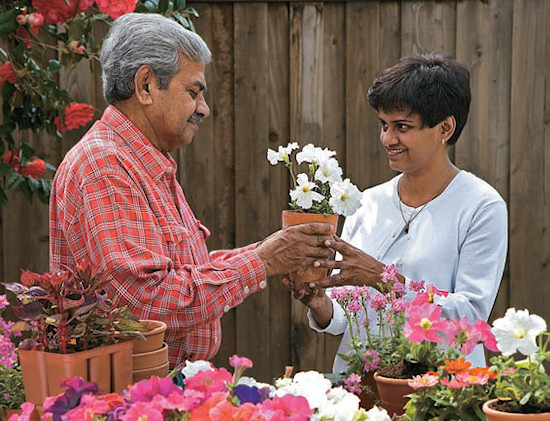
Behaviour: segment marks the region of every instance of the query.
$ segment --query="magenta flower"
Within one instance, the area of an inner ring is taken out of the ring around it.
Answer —
[[[281,397],[275,396],[271,399],[264,400],[260,414],[267,414],[272,415],[267,417],[269,420],[302,421],[307,421],[314,412],[309,406],[307,399],[302,396],[297,396],[288,394]]]
[[[474,328],[478,331],[485,346],[489,350],[494,352],[498,352],[499,350],[497,346],[497,342],[495,336],[491,331],[491,327],[488,323],[481,319],[477,319],[474,323]]]
[[[459,320],[455,318],[449,320],[447,328],[447,341],[452,348],[460,344],[460,349],[463,355],[469,355],[477,344],[481,341],[481,336],[477,329],[476,329],[469,323],[468,318],[465,316]]]
[[[349,377],[344,380],[344,385],[347,390],[352,393],[359,394],[361,393],[362,389],[360,385],[362,380],[360,376],[356,373],[352,373]]]
[[[133,403],[126,413],[120,416],[120,421],[139,421],[143,420],[152,421],[163,421],[164,419],[162,412],[162,407],[156,406],[149,402],[142,402]]]
[[[242,374],[247,368],[252,368],[253,364],[251,360],[245,357],[240,357],[234,354],[229,360],[230,365],[235,368],[232,381],[236,385]]]
[[[232,375],[224,368],[202,371],[189,378],[185,379],[185,386],[186,390],[189,389],[204,393],[206,400],[215,392],[225,392],[227,389],[226,383],[230,383],[232,380]]]
[[[423,280],[419,281],[417,281],[411,280],[409,284],[409,290],[413,292],[420,292],[423,290],[425,286],[425,282]]]
[[[425,340],[441,344],[443,340],[438,331],[445,332],[447,323],[445,319],[441,317],[441,308],[436,305],[428,303],[420,306],[410,306],[406,315],[410,319],[405,323],[404,330],[404,334],[407,339],[413,343],[420,343]]]
[[[362,358],[365,364],[364,365],[364,369],[366,372],[373,371],[377,368],[380,361],[380,358],[378,354],[375,350],[368,350],[363,354]]]
[[[390,281],[390,280],[397,281],[397,269],[396,265],[392,264],[390,265],[386,265],[383,270],[381,275],[383,283]]]
[[[375,295],[371,296],[370,303],[370,307],[376,310],[382,309],[386,306],[388,302],[385,296],[381,294],[373,294]]]
[[[131,401],[135,403],[140,402],[151,402],[155,396],[160,395],[166,397],[170,396],[173,393],[183,394],[183,391],[174,383],[170,377],[166,377],[160,378],[156,376],[153,376],[148,379],[140,381],[130,386],[128,390]]]

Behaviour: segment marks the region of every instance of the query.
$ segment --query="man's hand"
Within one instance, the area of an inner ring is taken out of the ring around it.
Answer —
[[[315,261],[328,259],[333,255],[333,251],[329,248],[325,246],[325,242],[332,239],[334,234],[332,225],[322,223],[309,223],[290,227],[279,231],[271,235],[261,242],[256,249],[266,268],[267,275],[287,274],[291,272],[299,271],[311,266]]]

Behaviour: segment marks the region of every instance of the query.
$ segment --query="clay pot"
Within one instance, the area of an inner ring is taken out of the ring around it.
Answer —
[[[493,409],[490,407],[499,399],[493,399],[484,403],[482,409],[488,421],[513,421],[517,420],[534,421],[550,421],[550,413],[529,414],[517,413],[504,412]]]
[[[152,376],[164,377],[168,376],[169,372],[169,364],[167,360],[166,362],[160,365],[152,367],[145,368],[133,371],[133,381],[134,383],[142,380],[150,378]]]
[[[132,381],[132,352],[134,341],[124,341],[116,344],[104,346],[90,350],[68,354],[59,354],[35,350],[18,350],[19,359],[22,371],[26,400],[38,406],[43,404],[44,399],[49,396],[54,396],[65,391],[59,384],[64,380],[71,377],[79,376],[86,380],[97,383],[100,390],[108,393],[113,392],[122,392]]]
[[[379,403],[380,399],[376,381],[374,379],[374,372],[370,371],[363,375],[361,385],[370,389],[370,391],[362,391],[359,396],[360,400],[360,407],[368,410],[372,408],[375,404]]]
[[[395,379],[379,376],[376,372],[373,377],[376,382],[382,406],[388,413],[391,418],[394,415],[402,415],[404,412],[404,407],[409,399],[406,395],[411,394],[414,392],[413,388],[408,385],[409,379]]]
[[[166,343],[163,343],[161,348],[151,351],[143,353],[132,354],[133,366],[134,371],[157,366],[164,364],[168,361],[168,347]]]
[[[134,341],[134,354],[144,353],[148,352],[162,348],[165,334],[167,326],[164,322],[156,320],[140,320],[141,323],[151,330],[144,332],[140,332],[144,337],[145,335],[146,340],[142,340],[138,339]]]
[[[14,415],[21,415],[23,410],[19,409],[4,409],[3,412],[2,421],[8,421],[11,416]],[[30,417],[30,421],[40,421],[40,415],[36,408],[31,414]]]
[[[333,214],[325,217],[323,214],[309,213],[303,213],[291,211],[282,211],[282,229],[292,226],[314,222],[319,222],[328,223],[332,225],[335,233],[337,227],[338,219],[338,214]],[[302,271],[289,273],[289,278],[295,283],[305,283],[312,282],[323,279],[327,276],[328,270],[323,268],[308,267],[308,268]]]

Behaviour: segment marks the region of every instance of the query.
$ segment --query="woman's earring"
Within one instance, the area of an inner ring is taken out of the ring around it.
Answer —
[[[445,144],[446,143],[446,139],[443,138],[441,141],[442,144]]]

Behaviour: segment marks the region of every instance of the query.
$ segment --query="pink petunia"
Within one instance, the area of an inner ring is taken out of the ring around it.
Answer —
[[[415,390],[419,388],[435,386],[439,381],[439,376],[427,373],[422,375],[413,376],[412,380],[408,382],[408,385],[412,387]]]
[[[494,352],[498,352],[499,350],[497,346],[497,342],[494,335],[491,331],[491,327],[488,323],[481,319],[477,319],[474,323],[474,328],[478,331],[485,346],[489,350]]]
[[[481,341],[481,336],[477,329],[474,328],[469,322],[467,317],[463,316],[460,320],[453,318],[449,320],[446,334],[447,340],[450,346],[455,347],[456,345],[460,345],[460,349],[463,355],[469,355],[477,344]]]
[[[225,392],[227,389],[226,383],[232,382],[232,375],[224,368],[219,368],[221,369],[202,371],[197,373],[192,377],[185,379],[185,385],[186,389],[192,389],[204,393],[206,398],[210,397],[213,393],[220,392]]]
[[[130,407],[124,414],[120,416],[120,421],[139,421],[143,420],[152,421],[163,421],[164,419],[162,412],[162,408],[157,406],[152,405],[151,402],[136,402],[138,403],[133,403]]]
[[[183,394],[183,391],[173,382],[171,378],[167,377],[160,378],[156,376],[153,376],[148,379],[142,380],[130,386],[128,390],[132,402],[151,402],[155,396],[160,395],[166,397],[170,396],[173,393]]]
[[[407,339],[414,343],[420,343],[425,340],[441,344],[443,340],[439,333],[440,332],[445,332],[447,323],[445,319],[441,317],[441,308],[436,305],[428,303],[420,306],[412,306],[408,308],[406,315],[409,318],[405,324],[404,329],[404,334]]]
[[[262,413],[268,411],[272,411],[276,412],[281,411],[286,416],[283,418],[273,418],[276,419],[298,421],[307,421],[314,412],[309,406],[307,399],[302,396],[296,396],[289,394],[280,397],[275,395],[272,399],[268,399],[263,402],[262,409]]]

